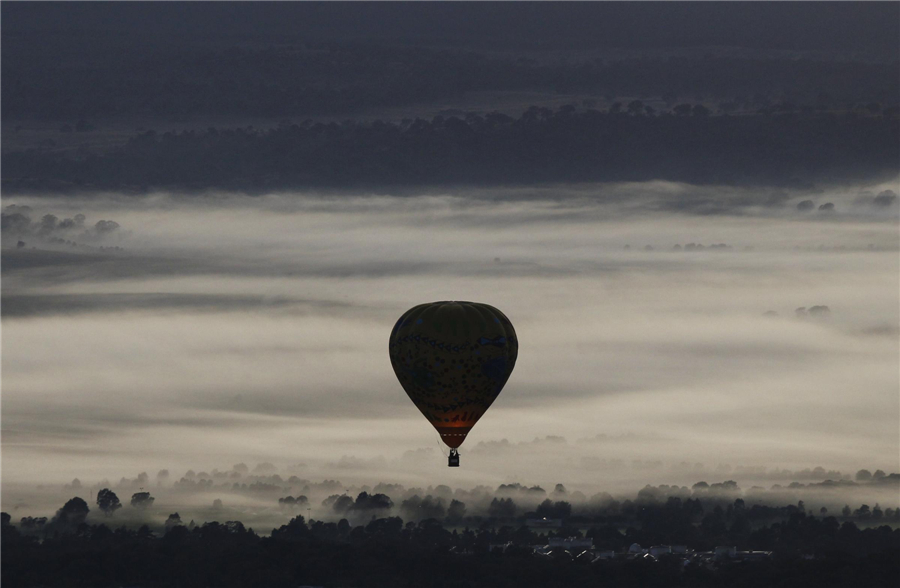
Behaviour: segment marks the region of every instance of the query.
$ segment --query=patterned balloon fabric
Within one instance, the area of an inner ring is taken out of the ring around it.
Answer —
[[[518,341],[512,324],[502,312],[488,304],[451,301],[417,305],[402,315],[391,332],[389,347],[391,363],[399,381],[411,400],[438,431],[444,443],[451,448],[459,448],[472,428],[501,392],[515,365],[518,349]]]

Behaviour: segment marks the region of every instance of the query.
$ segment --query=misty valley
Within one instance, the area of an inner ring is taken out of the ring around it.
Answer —
[[[12,587],[303,587],[894,587],[900,572],[900,4],[894,2],[269,2],[4,2],[0,22],[0,320],[2,344],[0,583]]]

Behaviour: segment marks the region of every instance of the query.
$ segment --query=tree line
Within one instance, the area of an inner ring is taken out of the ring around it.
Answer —
[[[896,78],[897,63],[725,56],[683,56],[574,59],[570,62],[541,62],[524,55],[503,56],[459,48],[352,41],[262,43],[219,39],[208,43],[172,42],[137,42],[133,37],[71,31],[39,39],[31,35],[9,35],[4,41],[2,118],[6,121],[28,118],[52,119],[95,117],[180,116],[290,117],[352,115],[358,112],[459,99],[472,92],[544,91],[602,96],[611,101],[618,96],[662,99],[671,105],[703,97],[747,110],[781,100],[818,108],[843,108],[857,103],[890,106],[900,103],[900,90]]]
[[[533,106],[517,119],[498,112],[389,122],[286,122],[274,129],[243,128],[157,133],[151,130],[133,136],[126,144],[104,153],[84,155],[41,148],[3,153],[3,189],[13,191],[40,188],[55,190],[113,189],[142,191],[154,189],[260,191],[311,187],[366,188],[439,185],[522,184],[549,182],[669,180],[702,183],[807,185],[810,181],[827,182],[894,177],[900,155],[900,114],[767,112],[743,116],[713,116],[701,105],[676,106],[673,112],[649,113],[641,102],[602,111],[567,105],[555,110]]]
[[[449,525],[433,518],[406,523],[399,517],[372,518],[367,524],[353,526],[346,518],[336,522],[308,521],[299,515],[264,537],[237,521],[184,525],[176,513],[170,516],[164,532],[154,532],[146,525],[135,530],[88,524],[79,516],[70,516],[43,540],[12,525],[8,514],[2,514],[2,582],[11,586],[116,586],[120,585],[239,586],[352,585],[364,586],[555,586],[592,585],[678,586],[845,585],[889,586],[900,571],[900,530],[885,526],[860,529],[852,522],[839,523],[834,517],[813,517],[796,507],[785,519],[769,525],[753,526],[741,501],[705,514],[697,501],[689,500],[644,507],[637,513],[637,523],[623,528],[615,522],[537,532],[526,526],[484,524],[475,528]],[[550,537],[590,537],[595,547],[620,551],[630,544],[683,544],[700,551],[719,545],[734,545],[741,549],[774,551],[772,561],[707,566],[661,557],[658,562],[621,559],[595,562],[557,548],[546,557],[535,554],[531,546],[545,545]],[[491,546],[506,544],[502,552]]]

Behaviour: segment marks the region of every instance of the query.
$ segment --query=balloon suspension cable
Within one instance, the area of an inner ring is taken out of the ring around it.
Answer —
[[[442,440],[441,439],[440,434],[435,431],[437,444],[438,444],[439,449],[444,457],[448,457],[448,455],[444,450],[444,445]]]

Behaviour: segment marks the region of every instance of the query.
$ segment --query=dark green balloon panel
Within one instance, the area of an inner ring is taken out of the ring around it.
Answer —
[[[412,401],[439,432],[443,441],[452,448],[459,447],[471,429],[500,393],[514,368],[519,344],[512,324],[504,314],[490,305],[470,302],[436,302],[415,306],[402,315],[392,330],[389,346],[391,363],[399,381]]]

